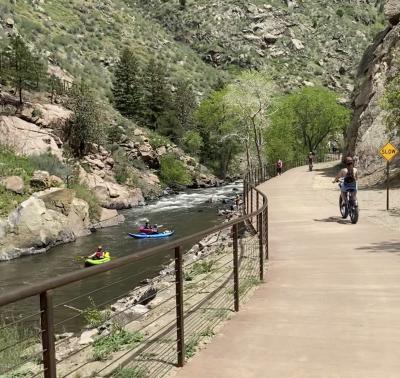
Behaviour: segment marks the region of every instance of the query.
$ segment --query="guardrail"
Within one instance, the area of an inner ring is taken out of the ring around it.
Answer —
[[[4,314],[9,306],[22,306],[25,300],[36,300],[38,308],[36,313],[25,314],[20,318],[0,324],[0,377],[12,378],[17,373],[26,377],[76,377],[93,375],[121,377],[128,373],[135,377],[161,377],[174,366],[182,367],[187,359],[195,353],[200,344],[208,340],[220,322],[239,310],[242,302],[250,290],[264,279],[265,261],[269,257],[268,238],[268,201],[266,196],[255,187],[275,175],[275,166],[265,166],[253,170],[245,175],[243,185],[243,211],[244,215],[207,230],[97,266],[53,278],[3,294],[0,298],[0,309]],[[150,264],[167,259],[171,252],[173,258],[160,275],[137,286],[138,281],[152,271],[138,271],[134,264],[150,260]],[[67,300],[57,301],[57,292],[67,289],[77,294]],[[80,284],[86,280],[95,283],[94,290],[82,292]],[[74,325],[81,327],[84,323],[89,325],[84,333],[69,332]],[[185,255],[183,246],[200,242]],[[305,164],[303,160],[284,165],[287,168]],[[60,316],[60,311],[71,310],[71,316]],[[323,160],[333,160],[332,156]],[[96,301],[87,299],[96,297]]]
[[[21,305],[25,300],[37,300],[38,311],[0,325],[0,340],[4,341],[0,348],[0,376],[11,377],[17,372],[29,377],[43,376],[47,378],[87,375],[106,376],[117,375],[121,369],[131,369],[142,376],[159,376],[173,365],[181,367],[197,348],[199,343],[211,336],[215,327],[233,312],[239,311],[241,301],[252,287],[264,278],[264,260],[268,250],[267,230],[268,204],[266,196],[254,188],[263,178],[259,176],[258,181],[244,184],[244,198],[255,198],[258,205],[252,212],[207,230],[97,266],[56,277],[3,294],[0,298],[0,308],[4,314],[9,306]],[[173,262],[164,270],[164,277],[156,277],[144,285],[123,292],[117,291],[118,295],[108,299],[102,294],[111,287],[118,287],[122,281],[131,282],[135,277],[146,273],[135,271],[135,264],[145,259],[164,258],[173,250]],[[78,318],[87,320],[94,329],[80,335],[73,333],[55,334],[69,330],[68,324],[75,323]],[[66,301],[56,303],[57,292],[71,285],[76,289],[76,296]],[[80,293],[79,288],[81,281],[94,279],[99,284],[94,291]],[[182,246],[199,242],[203,239],[203,244],[197,254],[185,255]],[[103,301],[81,309],[82,302],[97,294]],[[59,311],[71,308],[71,316],[60,318]]]

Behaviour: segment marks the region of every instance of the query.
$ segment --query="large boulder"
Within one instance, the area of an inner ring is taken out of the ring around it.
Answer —
[[[95,229],[114,226],[118,225],[124,222],[125,218],[122,214],[119,214],[117,210],[113,209],[111,209],[101,208],[100,214],[99,217],[99,221],[95,224],[91,225],[91,228],[95,228]]]
[[[398,0],[387,0],[384,9],[385,15],[392,25],[396,25],[399,22],[400,18],[400,1]]]
[[[32,155],[36,155],[50,152],[51,153],[61,159],[62,159],[62,152],[51,133],[49,130],[42,129],[38,126],[32,123],[27,122],[15,116],[0,116],[0,132],[2,144],[9,146],[18,154]]]
[[[6,260],[29,254],[41,253],[56,245],[72,241],[77,237],[89,234],[89,205],[84,201],[76,197],[74,191],[67,189],[57,188],[53,188],[38,192],[33,195],[10,214],[7,220],[0,222],[0,260]]]
[[[10,176],[5,178],[1,180],[0,179],[0,183],[6,188],[6,190],[19,194],[23,194],[24,192],[24,182],[22,178],[18,176]]]
[[[87,173],[84,169],[80,169],[79,176],[79,180],[87,186],[95,195],[100,202],[100,206],[110,209],[115,209],[117,210],[130,208],[142,205],[145,203],[141,189],[121,185],[113,182],[107,181],[95,173]]]
[[[0,240],[0,260],[15,258],[25,254],[30,254],[44,251],[50,247],[59,244],[75,240],[75,236],[72,231],[68,226],[67,218],[62,214],[56,211],[46,208],[44,201],[36,197],[31,197],[25,201],[15,210],[9,215],[6,236]]]

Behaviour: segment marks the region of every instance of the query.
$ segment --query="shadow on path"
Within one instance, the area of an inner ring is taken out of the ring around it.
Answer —
[[[390,241],[385,241],[377,243],[373,243],[367,246],[358,247],[357,250],[360,250],[372,253],[386,252],[389,253],[399,253],[400,255],[400,241],[396,240],[392,240]]]
[[[314,221],[319,222],[333,223],[346,224],[351,224],[351,222],[346,220],[341,217],[337,216],[331,216],[331,217],[320,219],[314,219]]]

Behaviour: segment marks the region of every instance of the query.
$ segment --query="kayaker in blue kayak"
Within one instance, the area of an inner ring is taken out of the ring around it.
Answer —
[[[98,247],[95,253],[89,256],[88,255],[88,259],[96,260],[100,260],[105,258],[105,253],[102,246],[98,246]]]

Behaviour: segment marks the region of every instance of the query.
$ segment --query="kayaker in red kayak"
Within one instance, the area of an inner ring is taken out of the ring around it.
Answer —
[[[153,234],[158,233],[158,227],[157,225],[151,226],[147,220],[145,224],[145,225],[140,227],[139,230],[140,232],[148,234]]]

